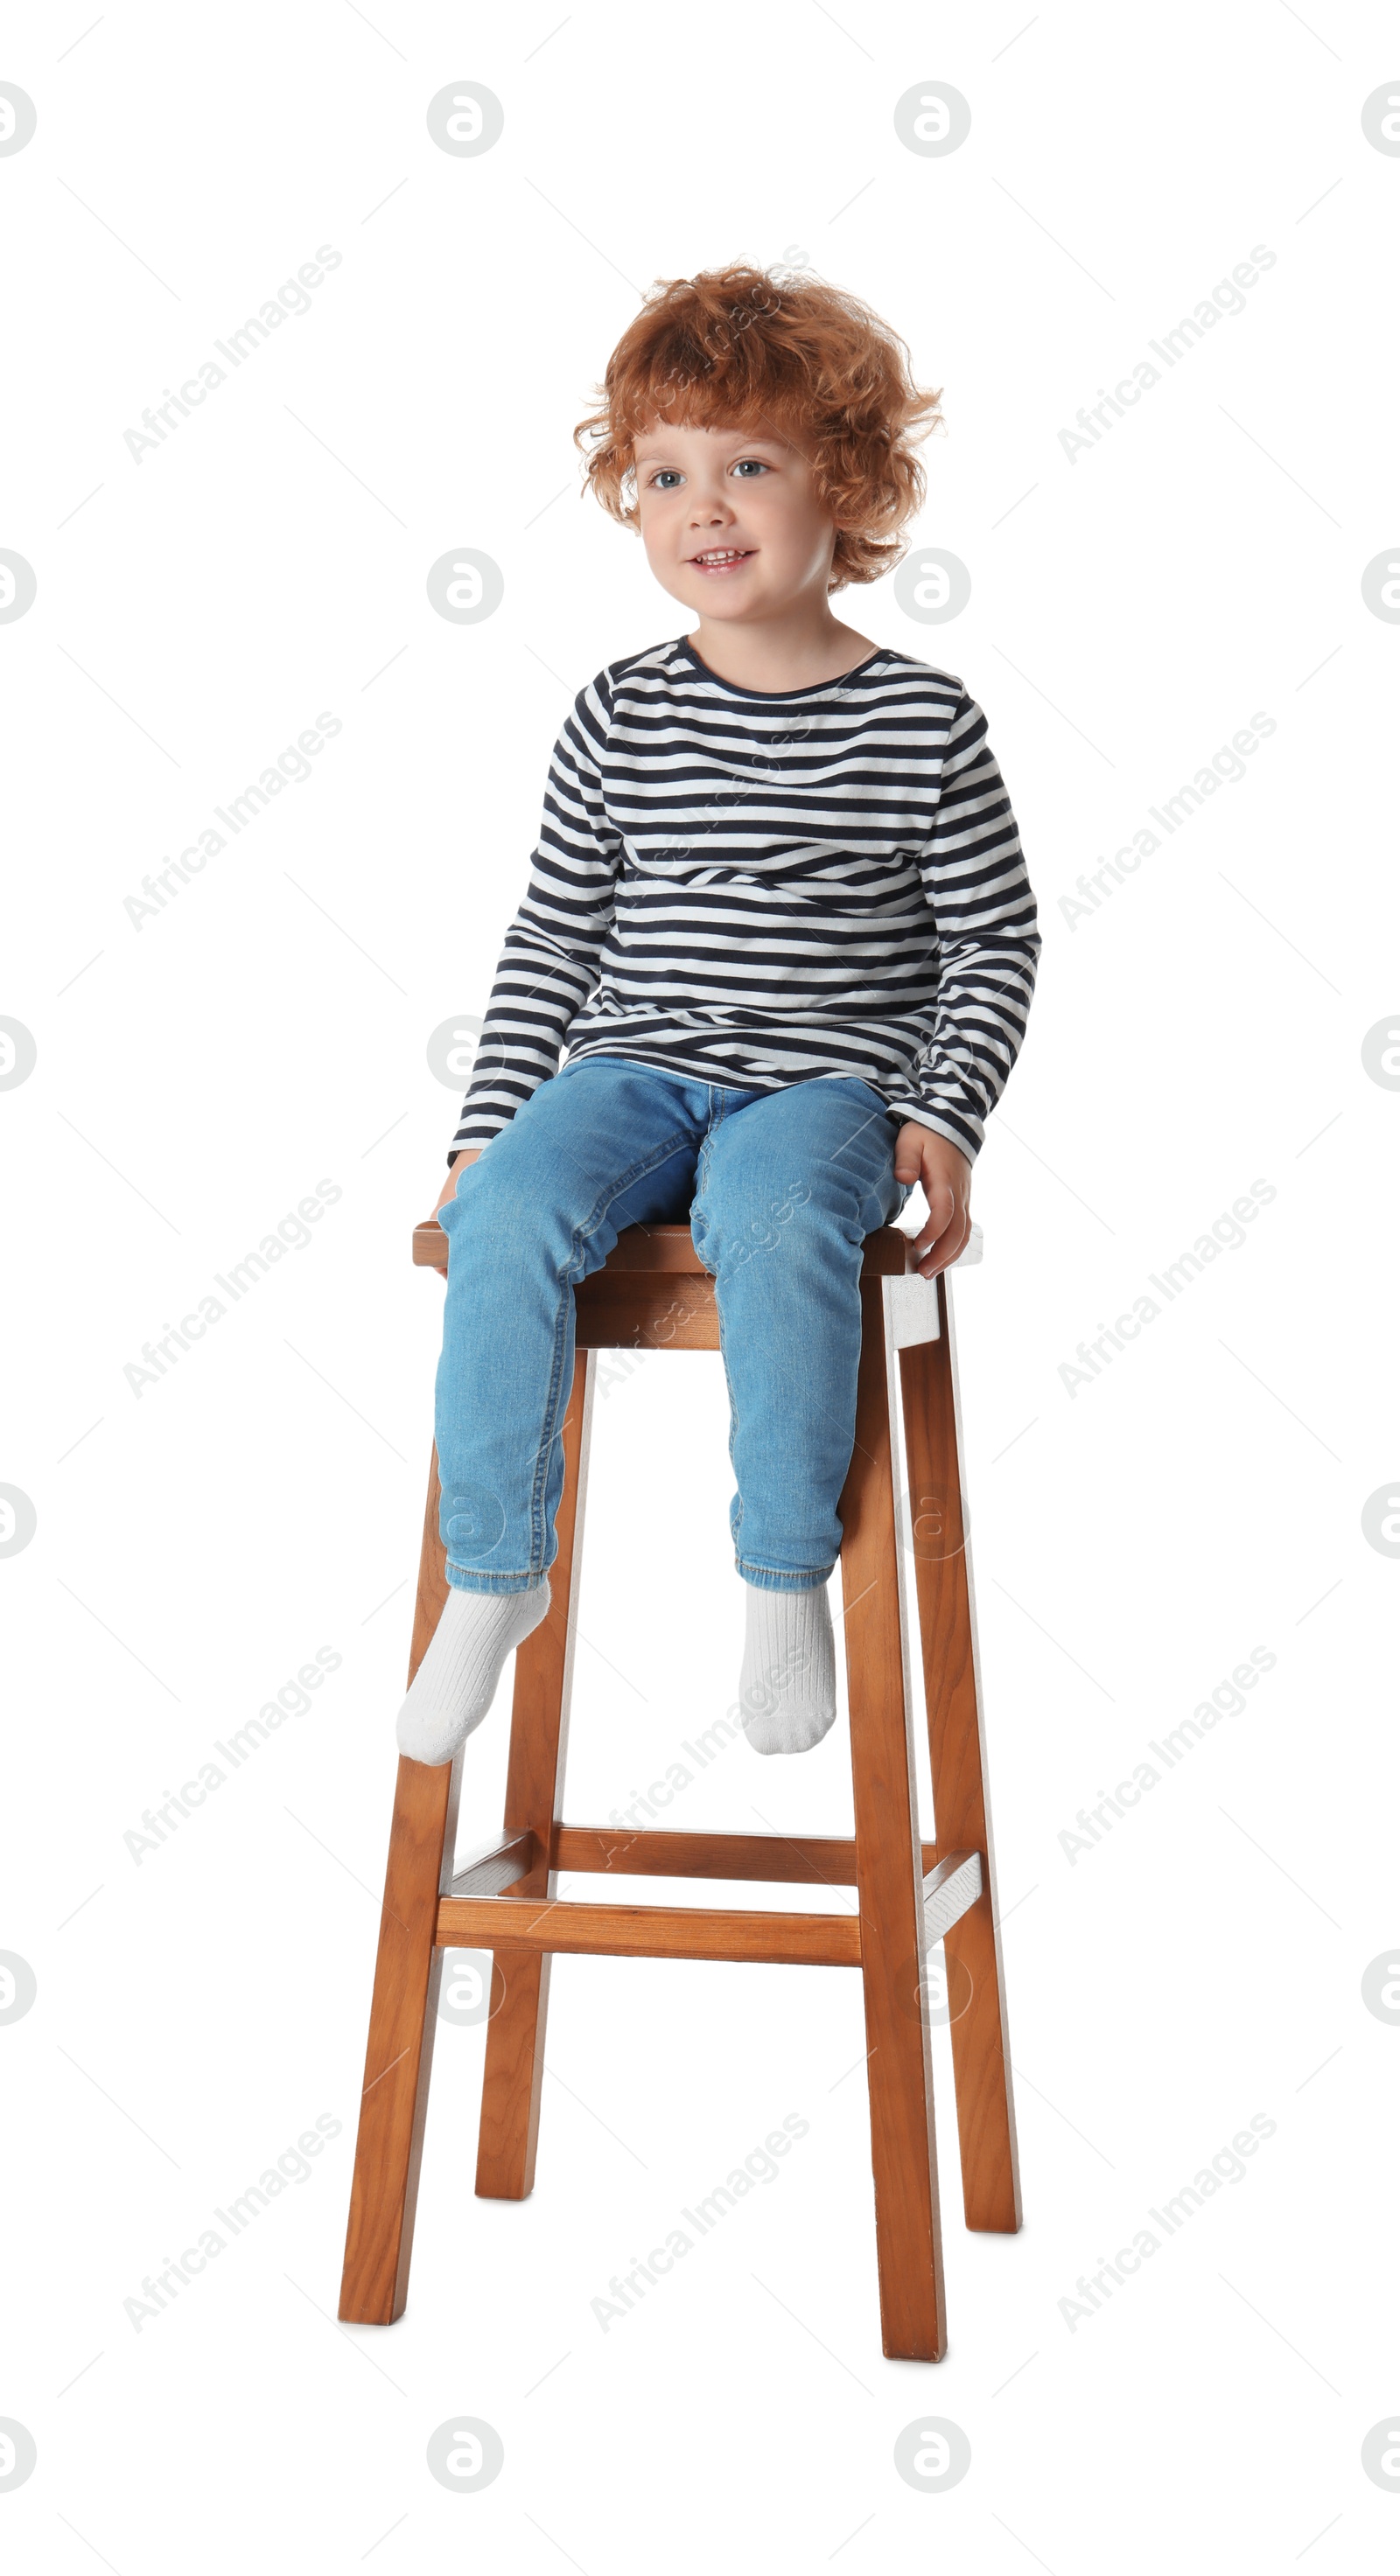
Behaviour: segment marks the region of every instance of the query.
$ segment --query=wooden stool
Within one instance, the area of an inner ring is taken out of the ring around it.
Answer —
[[[566,1463],[549,1618],[518,1648],[503,1827],[458,1868],[453,1858],[463,1756],[440,1767],[399,1759],[339,2313],[344,2321],[389,2324],[404,2312],[444,1947],[491,1950],[505,1991],[488,2024],[476,2193],[519,2200],[533,2188],[552,1953],[851,1965],[863,1978],[883,2350],[891,2357],[939,2361],[946,2337],[925,1963],[929,1943],[944,1940],[966,2225],[973,2230],[1015,2232],[1021,2213],[993,1860],[986,1802],[974,1611],[962,1519],[957,1367],[946,1277],[919,1279],[907,1234],[888,1226],[866,1237],[854,1459],[839,1504],[855,1828],[854,1838],[672,1830],[629,1832],[561,1821],[595,1351],[613,1348],[719,1349],[714,1286],[684,1225],[627,1229],[604,1267],[576,1287],[577,1363],[563,1435]],[[857,1886],[858,1914],[752,1911],[556,1899],[559,1870]],[[905,1537],[914,1562],[930,1743],[937,1840],[920,1844],[894,1441],[897,1377],[902,1390],[909,1501]],[[411,1681],[437,1624],[447,1591],[433,1453],[410,1662]],[[446,1269],[448,1240],[435,1221],[414,1230],[414,1262]],[[978,1229],[962,1261],[981,1256]]]

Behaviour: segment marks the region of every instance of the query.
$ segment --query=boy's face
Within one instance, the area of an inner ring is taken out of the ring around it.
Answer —
[[[800,451],[775,434],[720,427],[679,427],[653,421],[636,438],[634,460],[641,531],[651,569],[664,589],[707,620],[756,621],[790,610],[808,596],[824,607],[837,534],[835,523],[814,496],[808,463]]]

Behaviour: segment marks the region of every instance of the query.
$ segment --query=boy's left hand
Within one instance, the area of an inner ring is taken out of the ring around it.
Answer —
[[[895,1146],[894,1173],[900,1183],[922,1183],[930,1215],[914,1240],[918,1275],[929,1279],[945,1269],[965,1247],[972,1229],[969,1211],[972,1167],[966,1156],[943,1134],[911,1121],[900,1128]]]

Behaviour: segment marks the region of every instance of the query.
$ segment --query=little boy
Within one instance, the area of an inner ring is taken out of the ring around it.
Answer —
[[[528,888],[507,933],[437,1214],[450,1242],[435,1416],[449,1600],[397,1721],[399,1749],[421,1763],[445,1763],[488,1711],[507,1656],[547,1615],[574,1353],[574,1285],[603,1264],[624,1226],[686,1222],[716,1286],[736,1482],[729,1522],[747,1609],[740,1706],[755,1751],[794,1754],[817,1744],[836,1718],[835,1659],[827,1586],[842,1543],[837,1506],[854,1447],[863,1237],[896,1217],[921,1182],[929,1211],[914,1244],[922,1277],[942,1270],[966,1244],[971,1166],[1023,1038],[1041,944],[1017,832],[980,709],[958,679],[841,624],[829,595],[892,569],[925,486],[913,444],[938,414],[938,397],[913,386],[905,345],[858,300],[821,284],[736,266],[659,286],[612,354],[597,411],[575,431],[598,499],[641,535],[656,579],[698,621],[690,633],[613,663],[580,692],[554,752]]]

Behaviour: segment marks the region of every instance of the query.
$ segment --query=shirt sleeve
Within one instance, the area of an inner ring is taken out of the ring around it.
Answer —
[[[889,1103],[893,1111],[949,1138],[973,1162],[983,1142],[986,1119],[1000,1096],[1024,1038],[1042,941],[1015,820],[987,732],[985,715],[964,689],[954,712],[943,761],[935,823],[918,859],[927,902],[935,915],[940,949],[940,974],[934,1026],[911,1069],[908,1084]]]
[[[602,946],[612,922],[621,843],[605,812],[601,767],[613,707],[606,672],[581,691],[551,755],[539,841],[532,855],[527,890],[506,932],[448,1165],[464,1146],[483,1146],[510,1120],[538,1085],[556,1072],[568,1029],[598,984]]]

